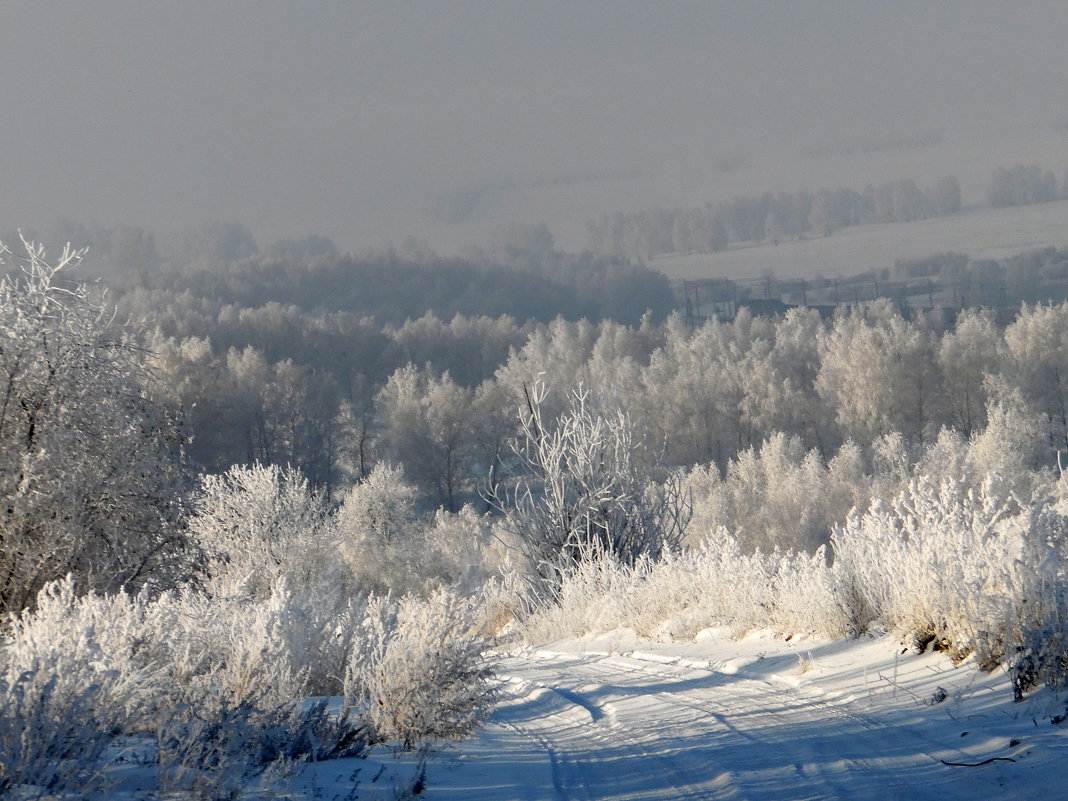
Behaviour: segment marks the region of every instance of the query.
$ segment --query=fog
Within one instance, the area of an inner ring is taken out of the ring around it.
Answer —
[[[935,137],[944,154],[975,153],[976,143],[1058,134],[1068,164],[1067,5],[1059,2],[671,2],[456,2],[216,3],[188,0],[177,5],[122,2],[19,4],[7,8],[0,36],[1,101],[4,108],[0,229],[44,225],[60,217],[103,226],[124,223],[164,230],[214,219],[244,222],[261,242],[313,232],[330,236],[346,250],[380,246],[413,235],[445,250],[485,238],[488,225],[509,220],[548,222],[562,245],[575,247],[582,221],[607,210],[710,201],[730,173],[731,193],[797,189],[805,174],[777,167],[811,156]],[[849,179],[849,164],[837,171],[817,187]],[[1014,160],[1037,161],[1025,148]],[[859,166],[855,184],[870,179]]]

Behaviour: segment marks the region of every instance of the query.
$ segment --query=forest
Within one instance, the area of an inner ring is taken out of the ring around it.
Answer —
[[[0,604],[5,636],[0,649],[0,791],[87,792],[104,781],[100,766],[122,737],[142,742],[161,790],[235,798],[251,777],[365,751],[379,741],[406,745],[469,734],[486,718],[496,691],[489,645],[629,626],[641,633],[687,637],[714,623],[835,637],[894,630],[916,651],[932,645],[986,669],[1005,666],[1017,695],[1065,682],[1068,485],[1059,471],[1068,442],[1068,304],[1022,303],[1010,320],[981,307],[904,313],[889,299],[761,317],[747,310],[687,326],[662,275],[618,258],[558,253],[540,228],[514,228],[491,250],[447,260],[422,251],[348,256],[318,237],[260,248],[239,226],[215,226],[158,250],[151,235],[130,229],[84,232],[100,255],[67,248],[54,257],[26,239],[6,252],[0,291]],[[103,282],[86,283],[92,257],[109,264]],[[309,697],[341,697],[341,708],[303,701]]]

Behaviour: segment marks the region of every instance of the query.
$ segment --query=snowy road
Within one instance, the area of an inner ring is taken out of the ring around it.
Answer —
[[[503,662],[504,699],[480,736],[428,770],[427,798],[472,801],[476,799],[760,799],[851,799],[1066,798],[1068,791],[1058,786],[1064,739],[1058,727],[1021,718],[1020,707],[1003,697],[1002,679],[966,667],[955,669],[940,655],[889,657],[885,641],[876,655],[871,645],[829,644],[815,655],[783,653],[717,663],[706,658],[658,652],[529,651]],[[947,765],[942,761],[972,765],[988,759],[997,760],[977,767]],[[933,703],[940,687],[947,693],[945,702]]]

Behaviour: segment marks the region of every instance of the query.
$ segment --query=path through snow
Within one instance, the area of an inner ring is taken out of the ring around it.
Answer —
[[[1005,673],[981,674],[968,664],[955,668],[940,654],[898,654],[891,639],[799,645],[763,636],[735,642],[720,636],[694,644],[605,650],[602,643],[581,642],[508,656],[501,665],[504,696],[490,723],[476,739],[446,752],[428,766],[426,798],[453,801],[528,799],[760,799],[929,799],[1068,798],[1068,783],[1061,776],[1067,738],[1048,718],[1058,701],[1044,692],[1025,704],[1013,704]],[[997,760],[977,767],[946,766],[976,763]]]

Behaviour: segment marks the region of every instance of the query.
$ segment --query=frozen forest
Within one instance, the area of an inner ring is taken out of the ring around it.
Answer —
[[[377,743],[418,744],[469,735],[486,719],[499,692],[492,655],[504,647],[629,628],[641,636],[684,641],[714,625],[830,639],[893,631],[916,654],[934,648],[981,671],[1008,670],[1014,699],[1066,682],[1068,484],[1060,469],[1068,444],[1068,305],[1022,304],[1008,324],[982,308],[907,314],[887,300],[842,307],[829,317],[812,308],[686,325],[676,313],[594,321],[434,313],[400,323],[271,300],[256,308],[242,298],[286,280],[279,257],[251,255],[211,267],[235,300],[204,283],[203,261],[114,293],[75,280],[84,252],[66,249],[52,262],[40,246],[24,240],[5,254],[7,274],[0,284],[0,490],[3,500],[0,607],[4,620],[0,732],[4,792],[85,793],[108,787],[102,767],[120,748],[134,748],[160,791],[235,798],[255,778],[294,775],[304,763],[364,756]],[[330,282],[362,265],[329,253],[296,269]],[[591,267],[604,283],[622,267]]]

